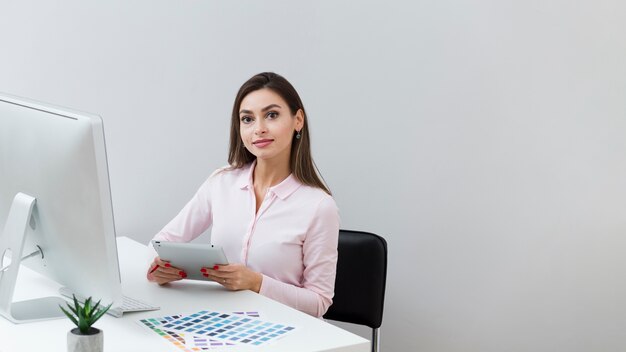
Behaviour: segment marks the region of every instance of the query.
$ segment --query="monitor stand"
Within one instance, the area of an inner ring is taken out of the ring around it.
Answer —
[[[65,305],[65,300],[59,297],[46,297],[16,302],[12,302],[21,261],[23,257],[25,239],[28,233],[33,209],[36,203],[36,199],[23,193],[18,193],[12,203],[3,233],[0,238],[0,264],[9,251],[11,255],[11,262],[6,269],[0,272],[0,314],[13,323],[21,323],[53,319],[65,317],[58,305]],[[0,267],[5,266],[1,263]]]

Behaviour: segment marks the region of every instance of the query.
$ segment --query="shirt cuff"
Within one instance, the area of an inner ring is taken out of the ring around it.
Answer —
[[[275,283],[270,281],[275,281],[275,280],[269,277],[264,274],[262,274],[262,279],[261,286],[259,290],[259,294],[271,298],[272,286],[276,284]]]

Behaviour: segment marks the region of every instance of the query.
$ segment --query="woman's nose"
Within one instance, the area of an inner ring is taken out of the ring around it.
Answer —
[[[264,122],[262,120],[258,122],[255,127],[255,134],[263,134],[267,132],[266,126]]]

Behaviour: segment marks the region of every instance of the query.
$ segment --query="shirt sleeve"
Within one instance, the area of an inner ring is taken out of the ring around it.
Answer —
[[[194,239],[200,235],[210,227],[212,223],[211,196],[210,190],[211,182],[215,174],[214,173],[203,183],[193,197],[175,217],[160,231],[154,236],[153,240],[159,240],[175,242],[188,242]]]
[[[302,287],[291,285],[264,275],[259,293],[280,302],[317,317],[322,317],[332,303],[336,273],[338,236],[340,219],[337,207],[332,197],[327,197],[321,201],[308,229],[303,245],[303,267],[304,265]]]

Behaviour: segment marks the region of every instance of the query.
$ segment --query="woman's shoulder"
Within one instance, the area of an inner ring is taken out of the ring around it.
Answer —
[[[209,177],[209,179],[214,178],[234,177],[237,178],[248,173],[249,171],[250,165],[245,165],[239,168],[236,168],[230,165],[225,165],[215,170]]]
[[[307,185],[301,185],[297,193],[300,193],[298,202],[302,208],[300,210],[309,215],[314,223],[319,223],[319,221],[328,224],[339,224],[340,220],[340,211],[333,197],[322,189],[318,187]]]
[[[298,191],[301,193],[301,196],[305,197],[316,204],[320,206],[336,208],[337,206],[335,200],[332,195],[329,194],[322,189],[321,188],[309,185],[301,184]]]
[[[239,168],[235,168],[230,165],[226,165],[214,170],[206,180],[205,185],[215,184],[236,183],[241,182],[247,175],[249,168],[247,165],[243,167]]]
[[[220,176],[226,173],[232,172],[234,170],[232,170],[230,165],[227,165],[220,167],[213,171],[208,178],[210,179],[213,178]]]

